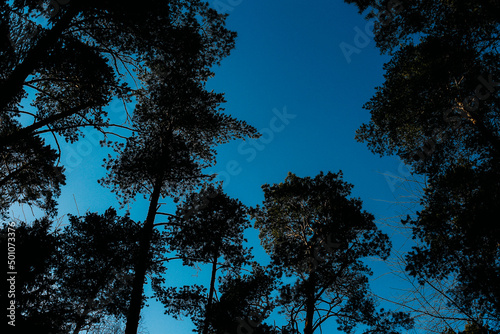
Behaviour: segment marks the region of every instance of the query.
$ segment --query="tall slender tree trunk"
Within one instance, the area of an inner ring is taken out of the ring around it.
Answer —
[[[205,315],[205,321],[203,330],[203,334],[208,334],[208,330],[209,318],[211,315],[211,310],[213,301],[213,297],[215,292],[215,283],[217,267],[218,251],[219,250],[217,250],[213,260],[212,266],[212,270],[210,286],[207,304]]]
[[[307,284],[306,289],[306,316],[305,323],[304,334],[312,334],[314,329],[313,330],[313,325],[315,305],[315,295],[316,275],[314,271],[312,271],[306,283]]]
[[[142,230],[139,249],[139,254],[135,268],[135,273],[132,285],[132,292],[126,324],[125,334],[136,334],[138,328],[142,303],[144,281],[150,260],[150,250],[154,227],[154,221],[156,216],[159,199],[163,182],[163,175],[156,178],[151,198],[147,217]]]

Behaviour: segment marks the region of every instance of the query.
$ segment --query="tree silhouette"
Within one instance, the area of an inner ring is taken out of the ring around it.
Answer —
[[[464,309],[471,311],[475,318],[482,317],[487,323],[493,322],[492,328],[498,330],[498,318],[500,314],[500,301],[499,252],[500,228],[489,223],[489,219],[498,213],[497,205],[499,201],[497,183],[498,173],[478,171],[468,167],[457,167],[450,170],[445,177],[431,183],[431,188],[424,196],[425,205],[416,218],[403,220],[403,223],[412,226],[414,238],[420,241],[421,246],[415,247],[407,256],[407,271],[424,282],[424,278],[445,278],[449,276],[456,276],[457,284],[454,288],[453,297]],[[457,184],[457,180],[464,180],[461,184]]]
[[[166,238],[171,250],[176,253],[177,257],[183,260],[184,265],[192,266],[200,264],[207,264],[211,266],[211,277],[208,291],[202,286],[185,286],[179,289],[175,288],[164,289],[157,286],[157,293],[166,308],[166,313],[177,316],[182,313],[186,313],[190,315],[199,332],[205,334],[209,333],[210,321],[213,316],[213,305],[216,300],[216,282],[219,271],[238,273],[243,266],[249,265],[251,258],[250,249],[245,248],[243,244],[246,240],[243,235],[245,230],[250,226],[245,207],[241,202],[226,195],[223,191],[221,185],[217,186],[208,185],[200,192],[189,195],[185,201],[177,210],[176,215],[170,218],[166,232]]]
[[[402,3],[395,1],[367,1],[347,0],[348,3],[356,3],[361,10],[371,9],[368,18],[389,14],[389,19],[375,23],[375,39],[381,51],[389,53],[393,57],[385,66],[385,83],[365,106],[372,114],[371,121],[360,128],[357,133],[357,139],[366,142],[372,151],[379,154],[396,154],[420,173],[438,174],[446,172],[450,165],[459,164],[462,160],[480,162],[484,165],[499,157],[498,110],[499,97],[495,92],[498,83],[494,82],[500,77],[497,64],[499,60],[498,47],[500,42],[498,21],[499,5],[494,1],[484,1],[480,3],[472,1],[451,2],[411,1]],[[397,2],[398,10],[394,11]]]
[[[46,8],[58,3],[45,4],[41,1],[1,1],[0,6],[0,92],[0,155],[0,189],[9,195],[2,199],[0,209],[17,201],[33,204],[50,203],[64,181],[59,163],[61,138],[72,143],[82,137],[82,127],[94,127],[104,135],[103,142],[107,142],[109,134],[124,136],[115,129],[131,129],[125,124],[115,124],[109,119],[106,108],[112,99],[122,99],[125,103],[144,93],[145,84],[141,80],[141,74],[153,71],[148,61],[157,57],[164,60],[171,54],[178,54],[179,39],[189,38],[181,42],[204,45],[207,57],[199,57],[198,62],[205,62],[208,68],[219,60],[233,45],[234,34],[223,27],[224,18],[202,1],[177,0],[173,1],[147,0],[139,6],[135,4],[120,4],[112,0],[96,1],[73,0],[52,10]],[[54,139],[57,152],[52,152],[45,141],[49,138]],[[12,188],[20,189],[20,195],[12,196]],[[48,209],[51,214],[56,210],[52,204]],[[194,17],[200,20],[200,24],[194,24]],[[171,60],[169,66],[177,66]],[[36,182],[41,173],[43,178]],[[25,108],[29,103],[32,108]]]
[[[321,173],[315,177],[300,178],[290,172],[283,183],[271,185],[265,184],[263,188],[265,197],[262,207],[258,206],[253,213],[256,219],[255,225],[260,231],[260,239],[265,249],[271,257],[272,264],[278,272],[294,279],[291,284],[283,284],[280,290],[280,304],[289,318],[291,327],[298,332],[299,321],[304,320],[304,334],[312,334],[329,318],[336,317],[340,329],[351,334],[357,324],[369,326],[365,333],[395,333],[398,325],[408,329],[412,323],[407,314],[387,312],[382,309],[377,311],[375,307],[375,300],[369,294],[368,280],[371,270],[362,262],[363,258],[370,256],[385,259],[389,256],[390,248],[388,237],[376,228],[373,215],[361,210],[361,200],[349,197],[352,186],[342,180],[342,173],[335,174],[330,172],[326,174]]]
[[[136,264],[134,285],[127,324],[126,334],[136,333],[139,319],[144,280],[149,256],[151,236],[153,232],[160,197],[170,196],[176,198],[194,189],[204,181],[211,180],[211,176],[203,173],[203,169],[215,164],[215,145],[225,143],[234,138],[256,137],[256,130],[243,122],[224,114],[219,106],[224,100],[222,94],[205,91],[205,82],[211,74],[210,66],[220,61],[221,57],[227,55],[232,47],[233,35],[223,27],[224,17],[213,14],[213,39],[205,40],[203,22],[196,21],[196,12],[188,12],[185,19],[189,22],[190,26],[179,33],[175,44],[163,45],[167,52],[176,47],[175,53],[165,52],[154,55],[146,60],[153,71],[141,74],[146,86],[144,93],[138,99],[132,119],[133,126],[136,131],[126,142],[117,144],[116,149],[119,154],[116,158],[110,157],[107,162],[107,168],[110,172],[102,182],[110,187],[126,201],[132,198],[139,193],[149,196],[150,203],[141,238],[140,259]]]
[[[400,10],[391,12],[391,18],[375,25],[375,39],[382,52],[388,52],[393,57],[385,66],[385,82],[365,106],[372,113],[371,121],[357,130],[357,140],[366,142],[373,152],[382,155],[396,154],[417,173],[425,174],[429,181],[421,202],[423,208],[415,218],[403,220],[413,228],[415,238],[421,242],[408,256],[408,271],[423,282],[427,279],[458,278],[454,297],[475,314],[482,314],[488,322],[498,318],[500,292],[498,286],[500,227],[486,223],[497,215],[500,184],[500,137],[498,81],[500,77],[498,49],[500,45],[499,4],[495,1],[450,1],[438,2],[425,0],[402,2]],[[370,8],[377,12],[388,12],[394,1],[348,1],[356,3],[361,11]]]
[[[134,265],[138,260],[140,224],[133,221],[128,216],[122,217],[117,216],[116,211],[110,208],[102,216],[95,213],[88,213],[82,217],[69,216],[70,225],[64,229],[61,238],[61,263],[57,265],[56,272],[61,281],[61,294],[72,304],[76,314],[72,333],[76,334],[101,320],[104,315],[119,317],[126,316],[130,299]],[[161,237],[157,231],[152,238],[152,264],[148,266],[149,274],[162,273],[165,269],[162,264],[156,260],[162,257],[165,250],[164,241]]]
[[[46,333],[78,333],[93,327],[107,317],[124,317],[127,313],[133,275],[133,265],[137,260],[140,225],[133,221],[128,216],[122,217],[118,216],[115,210],[110,208],[104,214],[88,213],[83,217],[70,216],[68,225],[61,230],[51,231],[52,222],[47,218],[34,221],[32,226],[22,223],[14,228],[16,241],[16,327],[24,331],[34,331]],[[166,251],[159,233],[155,233],[152,245],[153,260],[157,260]],[[149,269],[151,274],[162,272],[164,268],[159,261]],[[7,232],[7,225],[2,228],[2,234]],[[7,239],[2,238],[1,242],[4,247]],[[3,289],[2,294],[9,290]]]
[[[3,151],[2,160],[2,164],[0,168],[0,216],[6,216],[8,208],[14,203],[34,204],[43,210],[50,216],[55,216],[57,212],[55,199],[60,195],[61,190],[61,186],[65,184],[66,179],[63,173],[63,167],[57,166],[56,163],[58,156],[56,151],[45,145],[43,139],[36,137],[30,137],[16,143]]]
[[[466,323],[464,330],[457,333],[460,334],[485,334],[492,333],[488,328],[481,325],[476,324],[472,323],[468,323],[467,325]],[[456,332],[450,329],[448,329],[441,333],[444,334],[456,334]]]
[[[16,274],[14,278],[16,286],[15,299],[15,329],[26,332],[37,331],[43,333],[68,333],[71,328],[67,321],[72,318],[74,314],[71,308],[71,304],[61,299],[57,286],[58,278],[53,275],[55,266],[60,259],[59,254],[60,241],[57,234],[50,232],[52,222],[47,217],[33,222],[31,226],[25,223],[2,225],[0,244],[3,250],[7,248],[8,238],[8,231],[14,235],[15,255],[15,263],[14,268],[6,268],[6,272],[11,272],[15,269]],[[12,298],[7,299],[8,282],[4,279],[0,294],[3,304],[7,309],[7,304]]]
[[[220,296],[219,300],[214,303],[213,311],[210,320],[212,331],[217,334],[238,333],[271,334],[278,333],[286,333],[286,329],[279,329],[263,322],[267,318],[269,317],[275,306],[273,295],[277,286],[277,280],[275,274],[269,269],[254,263],[250,274],[243,275],[239,273],[231,273],[222,278],[219,290]]]

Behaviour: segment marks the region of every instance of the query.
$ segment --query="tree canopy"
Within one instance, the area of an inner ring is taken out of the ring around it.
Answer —
[[[261,137],[256,128],[243,120],[248,98],[234,110],[225,111],[226,94],[211,89],[215,69],[235,48],[236,33],[227,26],[227,16],[212,8],[229,11],[242,1],[148,0],[138,3],[103,0],[0,0],[0,219],[10,222],[0,228],[0,245],[8,251],[8,271],[0,296],[6,301],[18,331],[48,333],[138,333],[147,296],[146,284],[151,283],[154,296],[165,305],[165,313],[177,319],[186,314],[200,334],[318,334],[331,324],[344,333],[407,333],[421,315],[444,320],[434,332],[446,334],[500,333],[500,227],[495,222],[500,213],[500,66],[500,2],[493,0],[406,0],[346,0],[373,22],[375,45],[390,58],[384,66],[384,80],[363,107],[372,115],[352,136],[380,156],[397,155],[414,175],[426,177],[417,209],[398,221],[415,239],[399,262],[413,289],[412,302],[426,304],[424,312],[400,303],[397,310],[387,310],[387,299],[371,290],[372,261],[387,262],[391,255],[391,239],[352,191],[353,185],[344,181],[342,171],[302,177],[290,172],[281,183],[264,183],[262,205],[249,204],[232,196],[215,174],[220,144]],[[87,135],[87,128],[99,134],[99,153],[108,156],[89,169],[119,209],[73,215],[60,197],[67,188],[74,192],[69,166],[63,155]],[[236,152],[251,162],[296,115],[274,111],[260,143],[250,141],[251,148],[239,145]],[[184,270],[208,268],[208,276],[190,283],[169,280],[178,276],[168,265],[180,259]],[[246,244],[252,222],[257,230],[264,254]],[[29,206],[34,219],[16,219],[15,206]],[[435,305],[419,292],[431,287],[442,304]],[[228,176],[244,171],[233,160],[226,163]],[[115,101],[123,104],[121,120],[110,112]],[[288,76],[302,70],[283,61]],[[296,157],[298,148],[288,142],[285,151]],[[130,210],[139,210],[142,221],[133,220]],[[282,158],[270,149],[267,157]],[[238,192],[247,191],[248,184],[242,183]],[[277,182],[265,171],[267,182]],[[355,27],[357,41],[362,31]]]
[[[190,24],[180,31],[174,44],[166,43],[153,55],[144,59],[152,70],[140,72],[140,77],[145,83],[145,88],[138,97],[132,120],[132,126],[135,131],[126,141],[115,144],[116,157],[110,155],[106,163],[109,174],[100,181],[119,195],[122,201],[127,202],[138,194],[143,194],[150,201],[148,213],[143,228],[139,259],[149,258],[150,244],[160,197],[172,197],[176,200],[181,196],[193,191],[213,177],[204,173],[204,169],[214,165],[216,160],[215,146],[237,138],[258,137],[256,130],[245,122],[225,114],[220,106],[224,101],[222,94],[206,90],[206,82],[212,74],[209,67],[220,62],[221,58],[228,55],[233,45],[234,36],[223,27],[224,17],[219,15],[211,18],[221,25],[207,41],[199,35],[205,30],[192,12],[186,18]],[[139,320],[140,308],[147,261],[136,262],[134,285],[126,331],[127,334],[135,334]]]
[[[224,28],[225,15],[219,14],[202,1],[148,1],[139,6],[128,4],[119,4],[114,1],[71,1],[51,12],[41,1],[1,1],[0,8],[2,38],[0,86],[0,150],[2,157],[0,168],[0,185],[8,196],[2,196],[0,210],[15,202],[35,204],[41,201],[43,208],[54,215],[54,200],[65,180],[59,161],[61,152],[58,142],[61,138],[72,143],[82,137],[82,127],[94,127],[107,136],[113,134],[113,129],[130,127],[123,124],[114,124],[109,118],[105,107],[115,98],[130,101],[142,95],[147,84],[140,80],[148,73],[152,73],[159,62],[164,64],[163,69],[173,65],[181,51],[188,60],[196,56],[197,70],[207,77],[210,66],[217,63],[234,45],[234,33]],[[56,142],[58,151],[53,151],[46,142],[51,137],[43,134],[51,134]],[[12,188],[22,189],[15,194]],[[26,98],[32,107],[27,107]],[[22,141],[31,145],[21,145]]]
[[[390,243],[387,236],[378,229],[371,214],[363,210],[361,200],[350,197],[352,185],[342,180],[342,173],[328,173],[310,177],[300,178],[290,172],[283,183],[263,186],[265,200],[261,206],[257,206],[253,211],[262,245],[271,257],[271,264],[279,274],[294,278],[291,284],[283,284],[280,290],[279,304],[287,315],[292,328],[297,332],[300,321],[304,321],[304,334],[310,334],[321,329],[321,325],[331,317],[335,317],[339,325],[338,329],[351,334],[357,325],[363,324],[369,327],[365,333],[396,333],[396,326],[411,327],[411,322],[405,313],[394,313],[376,309],[376,301],[369,293],[368,278],[371,274],[371,270],[362,260],[367,257],[379,257],[386,260],[390,252]]]
[[[498,286],[500,229],[489,221],[498,215],[500,139],[498,83],[499,79],[500,7],[497,1],[407,1],[399,3],[395,12],[395,1],[348,1],[357,5],[361,12],[369,10],[368,18],[378,17],[374,32],[377,45],[381,51],[389,54],[392,58],[385,66],[385,81],[365,106],[371,113],[371,121],[358,129],[356,139],[366,143],[373,152],[382,155],[397,155],[417,173],[427,175],[429,182],[420,204],[422,208],[415,217],[402,220],[413,228],[414,237],[419,243],[407,257],[407,271],[424,282],[426,278],[457,277],[459,282],[452,295],[472,313],[470,320],[476,322],[482,320],[497,322],[500,293]]]
[[[248,248],[244,246],[245,241],[244,232],[250,225],[247,215],[247,208],[240,202],[224,194],[221,186],[215,187],[210,185],[203,188],[200,192],[189,195],[182,205],[178,207],[176,214],[170,218],[165,231],[165,238],[171,250],[182,260],[184,265],[192,266],[206,264],[211,265],[211,277],[208,290],[202,285],[186,286],[179,288],[172,287],[165,289],[156,284],[157,294],[166,308],[166,313],[177,317],[181,314],[186,314],[190,316],[197,328],[198,332],[206,334],[214,330],[211,318],[217,317],[213,313],[218,312],[213,306],[216,301],[216,282],[221,272],[238,274],[244,266],[248,266],[252,257]]]
[[[47,218],[35,221],[30,225],[22,223],[15,227],[16,251],[16,289],[16,308],[17,312],[16,327],[24,331],[36,331],[46,333],[76,333],[94,328],[105,316],[122,317],[126,315],[131,291],[130,284],[133,277],[133,265],[138,255],[138,245],[140,225],[127,216],[119,217],[115,210],[110,208],[100,215],[96,213],[87,213],[82,217],[70,216],[68,226],[53,230],[53,222]],[[153,259],[156,264],[149,266],[150,273],[156,275],[164,271],[163,263],[157,261],[165,251],[165,243],[157,232],[153,238],[152,247]],[[1,238],[1,244],[5,249],[8,238]],[[1,233],[7,233],[8,225],[4,225]],[[2,294],[5,298],[7,288],[2,290]]]

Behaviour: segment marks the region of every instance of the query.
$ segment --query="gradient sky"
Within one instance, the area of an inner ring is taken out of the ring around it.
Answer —
[[[356,129],[364,122],[369,122],[369,112],[361,108],[383,81],[383,64],[389,58],[380,55],[372,38],[365,34],[370,31],[370,26],[357,11],[355,6],[346,4],[340,0],[320,0],[312,2],[293,0],[211,0],[212,5],[229,13],[227,26],[238,33],[236,48],[215,71],[216,75],[209,83],[209,88],[224,93],[227,101],[225,105],[226,112],[249,123],[262,132],[263,137],[253,141],[238,141],[219,147],[218,165],[212,169],[224,182],[225,192],[252,207],[263,200],[262,184],[282,182],[289,171],[301,177],[317,175],[321,171],[344,172],[344,180],[354,185],[353,194],[363,200],[364,209],[374,214],[380,227],[391,236],[395,252],[408,245],[407,238],[385,224],[398,221],[396,216],[409,212],[404,205],[392,202],[402,201],[400,195],[407,195],[398,188],[401,184],[396,177],[406,177],[409,171],[394,157],[380,158],[369,151],[365,144],[356,142],[354,138]],[[60,199],[59,214],[83,214],[87,210],[101,213],[110,206],[118,207],[115,196],[95,181],[105,174],[101,164],[107,152],[99,147],[98,142],[103,137],[94,130],[88,129],[86,138],[73,145],[63,143],[62,163],[66,166],[68,181]],[[151,300],[143,311],[143,324],[150,334],[171,333],[190,333],[193,327],[188,317],[180,321],[164,315],[162,305]],[[208,270],[194,271],[173,263],[166,274],[167,282],[176,285],[194,283],[208,285]],[[376,263],[374,278],[384,275],[373,282],[374,291],[392,299],[398,293],[394,288],[399,284],[394,275],[387,274],[387,265]],[[147,202],[139,200],[130,207],[131,218],[144,222],[147,211]],[[255,255],[265,261],[265,255],[259,244],[256,231],[250,230],[247,234]],[[121,104],[115,101],[109,106],[112,118],[123,120],[124,112]],[[323,326],[324,333],[336,333],[336,322],[332,319]],[[346,58],[340,45],[356,47],[356,51]],[[24,220],[30,210],[15,210],[16,217]],[[175,208],[170,206],[163,211],[173,212]]]

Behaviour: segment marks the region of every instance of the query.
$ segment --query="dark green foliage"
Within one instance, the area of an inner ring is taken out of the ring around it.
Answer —
[[[185,286],[177,288],[175,287],[161,288],[158,284],[155,287],[155,295],[165,306],[165,314],[172,315],[173,319],[178,319],[182,316],[188,316],[191,318],[197,329],[196,331],[201,332],[204,322],[206,308],[208,296],[207,289],[203,286],[197,285]]]
[[[56,140],[61,136],[72,143],[79,138],[81,126],[92,126],[101,131],[110,126],[104,107],[114,98],[137,101],[132,123],[135,132],[123,143],[117,143],[116,148],[122,155],[109,158],[107,167],[112,173],[103,182],[111,187],[127,201],[138,193],[151,194],[152,209],[156,207],[160,196],[183,195],[211,177],[202,173],[202,169],[215,163],[214,145],[245,136],[255,136],[255,129],[222,113],[219,104],[223,102],[222,94],[207,92],[204,86],[207,79],[212,75],[211,67],[219,63],[234,46],[235,33],[225,28],[225,17],[208,7],[208,3],[201,1],[166,1],[152,0],[137,4],[112,1],[80,1],[74,0],[50,13],[36,1],[0,2],[1,28],[7,38],[1,41],[2,63],[0,81],[0,152],[9,151],[0,165],[10,197],[2,198],[2,209],[21,199],[10,195],[11,189],[22,186],[29,189],[30,197],[20,198],[30,203],[40,200],[51,201],[58,193],[60,184],[64,182],[60,168],[43,168],[44,177],[55,184],[50,184],[42,178],[44,188],[33,187],[38,165],[33,165],[19,180],[11,170],[11,166],[20,162],[4,159],[27,154],[16,150],[20,141],[37,141],[43,133],[51,132]],[[142,298],[137,287],[142,284],[147,268],[153,232],[154,210],[150,210],[140,240],[140,251],[135,286],[135,314]],[[35,112],[27,112],[20,107],[21,100],[28,97],[28,93],[34,93],[33,105]],[[35,117],[31,125],[22,124],[19,117],[26,114]],[[44,167],[54,163],[54,154],[47,149],[50,154],[41,166]],[[126,84],[134,79],[134,90]]]
[[[393,313],[375,309],[375,300],[369,295],[368,278],[372,271],[361,260],[366,257],[375,256],[385,260],[389,255],[390,247],[388,237],[377,229],[372,215],[362,210],[362,204],[359,199],[349,198],[352,186],[342,180],[342,173],[335,174],[330,172],[326,174],[321,173],[315,177],[300,178],[290,172],[283,183],[263,186],[265,199],[262,207],[258,206],[253,213],[256,218],[255,227],[259,229],[261,242],[271,258],[275,271],[294,279],[292,284],[282,284],[278,302],[289,318],[290,325],[294,330],[298,330],[299,322],[305,321],[304,333],[312,333],[320,328],[321,324],[331,317],[336,317],[341,331],[352,333],[356,325],[365,324],[376,333],[393,333],[399,325],[405,328],[411,327],[412,322],[405,313]]]
[[[499,332],[497,332],[492,331],[486,326],[485,328],[483,325],[474,323],[467,323],[465,326],[464,330],[457,333],[451,329],[448,329],[441,333],[444,334],[494,334]]]
[[[444,1],[422,0],[383,0],[379,1],[371,0],[345,0],[345,2],[355,4],[361,12],[368,10],[367,18],[375,17],[378,23],[375,27],[375,39],[379,48],[384,52],[397,50],[401,45],[410,44],[416,35],[455,36],[463,38],[464,44],[474,44],[484,51],[489,52],[497,45],[499,28],[498,21],[500,10],[498,2],[494,0],[475,1],[471,0],[450,0]],[[381,18],[383,12],[391,13],[388,20]]]
[[[70,216],[70,226],[66,227],[61,235],[62,243],[62,258],[66,259],[58,266],[57,272],[63,281],[61,284],[64,295],[71,296],[71,303],[76,306],[77,316],[76,323],[81,325],[99,321],[103,315],[124,316],[127,311],[130,296],[133,274],[133,264],[137,261],[140,233],[140,225],[132,220],[128,216],[118,217],[114,209],[109,209],[102,215],[88,213],[83,217]],[[153,260],[159,259],[165,250],[163,242],[156,232],[152,245]],[[161,272],[165,269],[162,265],[149,266],[150,273]]]
[[[139,194],[149,197],[150,205],[143,229],[140,253],[140,258],[148,258],[150,250],[150,244],[159,198],[168,196],[176,199],[195,189],[214,176],[204,174],[203,169],[215,164],[216,153],[213,146],[237,138],[256,137],[256,130],[247,124],[223,113],[220,105],[224,100],[222,94],[207,91],[205,85],[212,73],[210,68],[228,54],[234,45],[235,34],[224,28],[225,18],[204,6],[198,7],[193,5],[188,11],[182,11],[180,22],[186,24],[172,35],[174,40],[167,43],[160,39],[154,53],[145,55],[142,59],[151,71],[140,71],[139,75],[144,85],[137,97],[137,102],[132,121],[132,125],[136,131],[123,143],[118,143],[115,148],[118,155],[107,159],[106,167],[109,171],[108,176],[101,181],[119,195],[124,203]],[[135,334],[138,325],[143,284],[146,270],[145,262],[136,262],[134,286],[126,333]]]
[[[255,129],[242,122],[222,113],[220,106],[224,101],[222,94],[205,91],[206,70],[195,63],[188,55],[178,54],[180,63],[188,62],[181,67],[172,69],[159,62],[155,64],[155,73],[144,75],[148,85],[144,95],[139,98],[134,113],[132,121],[137,132],[127,140],[126,144],[118,144],[116,150],[121,153],[117,159],[111,158],[107,161],[107,167],[111,172],[103,183],[110,186],[125,200],[132,198],[138,193],[147,193],[154,187],[154,180],[161,180],[162,185],[161,194],[165,196],[179,196],[187,191],[191,191],[204,180],[210,179],[209,175],[203,174],[203,169],[214,165],[216,156],[213,147],[218,144],[225,143],[231,139],[255,136]]]
[[[351,192],[352,186],[342,180],[342,172],[336,174],[330,172],[326,174],[321,173],[314,178],[300,178],[290,172],[283,183],[263,186],[265,200],[262,207],[258,206],[254,212],[257,220],[255,227],[260,230],[260,238],[265,249],[273,257],[273,261],[283,266],[287,273],[296,273],[301,270],[297,265],[316,254],[319,259],[329,256],[341,256],[329,247],[324,245],[328,242],[334,240],[333,248],[342,249],[355,247],[354,251],[361,257],[372,256],[380,256],[385,259],[390,253],[390,244],[387,236],[379,231],[373,221],[374,216],[361,209],[362,203],[359,199],[348,198]],[[370,247],[362,247],[363,242],[370,242]],[[356,238],[362,238],[359,243],[351,244]],[[296,250],[290,253],[290,249]]]
[[[499,96],[495,92],[495,84],[500,78],[500,73],[497,66],[500,60],[498,52],[500,27],[499,20],[500,6],[494,1],[412,1],[402,2],[397,12],[392,14],[392,19],[376,25],[375,38],[382,51],[390,51],[393,57],[385,66],[385,83],[365,106],[372,113],[372,120],[357,131],[357,139],[366,142],[372,151],[379,154],[396,154],[417,171],[433,175],[445,173],[449,166],[464,160],[484,164],[500,157],[499,122],[498,114]],[[394,6],[395,1],[345,1],[355,3],[363,10],[369,7],[378,13]],[[429,152],[421,152],[426,143]],[[475,101],[467,99],[476,96]]]
[[[255,135],[255,129],[242,122],[222,113],[219,105],[224,102],[223,95],[205,90],[205,81],[210,74],[204,61],[205,57],[211,58],[215,57],[209,45],[200,45],[198,49],[193,50],[184,42],[179,46],[180,50],[175,59],[169,59],[170,55],[162,55],[166,61],[149,60],[153,72],[144,74],[143,79],[147,85],[143,95],[139,96],[132,120],[136,133],[128,139],[125,144],[120,144],[115,148],[121,155],[116,159],[109,159],[106,166],[112,173],[102,182],[112,187],[125,200],[133,197],[138,193],[146,193],[154,187],[154,180],[161,179],[163,196],[174,196],[193,189],[204,179],[210,178],[202,173],[203,169],[215,163],[214,145],[226,142],[231,139]],[[185,41],[194,34],[188,29],[179,36],[180,41]],[[232,36],[228,36],[227,44],[231,44]],[[168,65],[175,60],[175,68]],[[224,48],[226,55],[229,51],[228,46]],[[220,36],[222,43],[227,36]]]
[[[176,319],[181,315],[188,315],[193,321],[197,328],[197,332],[201,331],[206,321],[208,321],[208,333],[233,334],[249,332],[257,334],[270,334],[279,333],[278,329],[263,322],[270,314],[274,307],[271,296],[276,286],[276,279],[262,268],[255,265],[253,272],[248,275],[242,275],[234,272],[219,279],[221,283],[218,289],[220,298],[213,303],[210,313],[207,318],[206,310],[207,302],[207,289],[201,286],[195,285],[178,288],[157,289],[157,296],[165,305],[166,309],[165,313],[170,314]]]
[[[487,171],[466,165],[453,168],[444,177],[432,182],[423,199],[425,206],[416,219],[408,219],[403,222],[413,226],[413,234],[422,244],[407,255],[409,273],[424,281],[423,278],[442,278],[456,274],[459,284],[453,293],[454,298],[459,305],[476,316],[494,320],[500,318],[500,250],[499,246],[500,236],[500,226],[490,220],[500,215],[498,204],[500,200],[498,193],[500,178],[499,172]]]
[[[492,94],[484,101],[477,99],[477,111],[467,111],[464,105],[473,104],[467,98],[474,98],[478,86],[481,97],[489,92],[482,84],[483,80],[498,80],[500,73],[496,69],[496,65],[500,60],[496,54],[493,59],[481,61],[479,53],[467,45],[434,37],[428,37],[418,45],[409,45],[402,48],[385,67],[387,80],[365,107],[371,112],[372,118],[370,124],[364,124],[357,132],[357,139],[368,143],[369,148],[376,154],[396,154],[417,172],[433,175],[445,173],[448,167],[463,160],[484,164],[492,162],[499,157],[498,122],[498,95]]]

